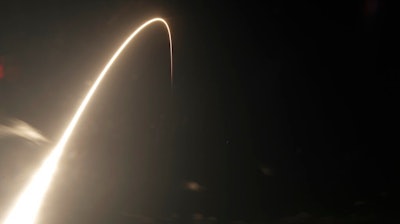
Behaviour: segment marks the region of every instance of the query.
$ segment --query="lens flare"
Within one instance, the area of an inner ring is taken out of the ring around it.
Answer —
[[[46,193],[50,185],[57,168],[60,159],[63,153],[66,144],[86,107],[96,90],[98,86],[108,71],[120,54],[135,36],[141,31],[149,25],[155,22],[160,22],[164,24],[168,32],[170,52],[171,84],[172,86],[173,80],[172,39],[171,32],[168,24],[163,18],[154,18],[147,21],[138,28],[127,38],[113,55],[89,90],[87,94],[78,108],[64,132],[61,138],[55,147],[44,161],[32,178],[19,197],[14,206],[11,210],[3,223],[6,224],[31,224],[35,223],[36,218]]]

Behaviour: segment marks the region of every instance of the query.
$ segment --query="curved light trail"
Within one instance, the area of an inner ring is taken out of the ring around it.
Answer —
[[[3,223],[6,224],[31,224],[35,223],[36,218],[46,193],[50,185],[66,144],[86,107],[96,90],[98,86],[107,73],[107,72],[124,49],[137,34],[149,25],[155,22],[160,22],[164,24],[168,32],[170,49],[171,77],[171,86],[173,81],[172,41],[171,32],[167,22],[161,18],[154,18],[147,21],[133,32],[123,43],[114,54],[101,72],[83,100],[64,132],[61,138],[55,147],[44,161],[38,170],[34,175],[19,197],[14,206],[11,210]]]

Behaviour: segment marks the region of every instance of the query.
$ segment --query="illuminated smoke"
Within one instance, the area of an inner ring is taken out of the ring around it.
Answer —
[[[12,119],[11,121],[10,119],[9,125],[1,125],[0,123],[0,138],[17,136],[38,144],[41,143],[45,142],[49,142],[47,138],[42,135],[38,130],[32,127],[32,126],[21,120],[16,119]]]
[[[200,192],[204,190],[204,187],[199,184],[198,182],[193,181],[189,181],[184,183],[184,188],[187,190],[195,192]]]
[[[58,163],[63,153],[66,144],[86,107],[96,90],[98,86],[108,71],[120,54],[130,42],[142,29],[155,22],[160,22],[164,24],[168,32],[170,49],[171,73],[171,86],[173,81],[172,50],[172,41],[170,29],[166,21],[161,18],[153,18],[142,25],[138,28],[125,40],[106,65],[90,89],[65,130],[61,138],[55,147],[44,161],[38,171],[34,175],[31,180],[21,194],[5,220],[3,224],[31,224],[35,223],[36,218],[46,192],[48,189],[58,165]]]

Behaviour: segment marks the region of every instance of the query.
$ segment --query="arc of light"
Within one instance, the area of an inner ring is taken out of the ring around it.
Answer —
[[[103,79],[114,62],[129,43],[139,32],[149,25],[155,22],[160,22],[164,24],[168,32],[170,49],[171,77],[171,86],[173,82],[173,71],[172,48],[172,41],[171,32],[167,22],[161,18],[154,18],[147,21],[133,32],[123,43],[114,54],[104,68],[90,89],[75,113],[69,124],[65,130],[61,138],[55,147],[44,161],[40,167],[19,197],[15,205],[9,213],[3,224],[34,224],[45,195],[50,185],[66,144],[86,107],[96,90],[98,86]]]

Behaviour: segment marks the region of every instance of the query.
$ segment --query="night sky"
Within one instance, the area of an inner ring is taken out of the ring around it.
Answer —
[[[397,108],[399,92],[398,40],[395,35],[397,27],[384,2],[378,0],[348,1],[330,1],[323,3],[308,1],[266,1],[262,3],[246,1],[112,1],[83,1],[54,1],[44,4],[34,1],[4,1],[0,3],[0,122],[12,118],[25,121],[42,132],[51,142],[38,145],[18,137],[0,138],[0,215],[1,219],[40,163],[57,141],[89,87],[115,50],[134,29],[152,17],[164,17],[171,26],[174,50],[174,84],[170,86],[168,34],[162,24],[156,24],[142,32],[121,56],[103,82],[72,136],[40,213],[37,224],[130,223],[260,223],[400,223],[399,211],[398,142],[399,112]]]

